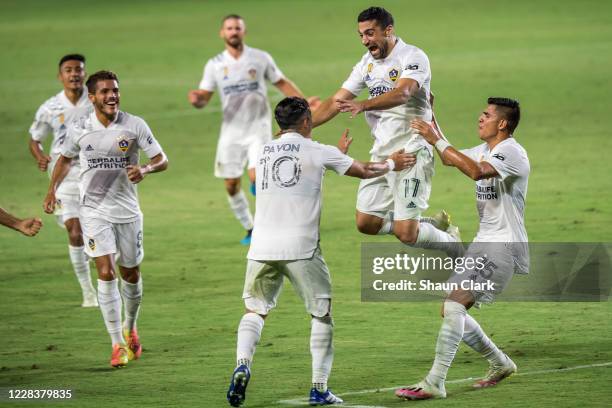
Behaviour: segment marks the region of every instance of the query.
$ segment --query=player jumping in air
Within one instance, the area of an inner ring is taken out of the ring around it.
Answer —
[[[310,109],[306,100],[296,97],[283,99],[275,109],[275,117],[281,129],[281,137],[260,147],[257,163],[257,184],[255,225],[251,247],[249,251],[243,296],[246,312],[239,323],[237,343],[237,362],[226,398],[232,406],[239,406],[244,402],[246,390],[251,374],[251,362],[268,313],[274,308],[282,287],[284,278],[288,278],[303,301],[308,312],[312,316],[310,344],[312,359],[312,387],[309,400],[311,405],[323,405],[341,403],[341,399],[335,396],[327,387],[333,359],[331,302],[332,294],[330,274],[319,247],[319,230],[322,182],[326,170],[332,170],[339,174],[365,179],[379,176],[392,170],[401,171],[415,163],[415,156],[398,151],[390,155],[388,160],[377,163],[363,163],[346,156],[351,141],[346,131],[337,147],[320,144],[311,140],[312,122]]]
[[[376,178],[362,181],[358,189],[356,220],[358,230],[365,234],[394,234],[403,243],[417,247],[443,250],[454,256],[462,252],[458,228],[452,225],[445,231],[438,230],[430,223],[421,221],[421,213],[427,209],[434,167],[432,147],[409,125],[410,120],[418,118],[428,121],[432,120],[430,85],[431,75],[428,57],[421,49],[405,43],[395,35],[393,16],[386,10],[379,7],[371,7],[360,13],[357,19],[361,42],[369,50],[354,67],[349,77],[332,97],[324,101],[313,113],[314,127],[323,124],[341,112],[350,112],[353,117],[363,112],[375,142],[370,152],[372,161],[385,160],[394,150],[403,149],[418,156],[416,165],[401,172],[395,172]],[[362,101],[354,100],[366,87],[370,98]]]
[[[92,107],[84,87],[84,81],[86,77],[85,64],[85,57],[79,54],[71,54],[60,58],[58,78],[63,84],[63,90],[46,101],[39,107],[29,131],[31,135],[29,142],[29,148],[32,155],[36,160],[39,169],[51,174],[60,155],[61,147],[65,140],[68,126],[73,119],[91,111]],[[85,254],[79,215],[79,200],[78,177],[80,168],[77,157],[71,163],[70,169],[56,195],[57,202],[55,214],[59,225],[65,228],[68,234],[69,246],[69,256],[75,273],[81,287],[83,307],[94,307],[98,306],[95,290],[92,283],[88,258]],[[51,133],[53,136],[50,149],[50,155],[46,155],[43,150],[41,144]]]
[[[199,89],[190,91],[188,97],[191,104],[197,108],[203,108],[208,104],[215,90],[219,90],[223,111],[223,120],[216,154],[214,171],[215,177],[224,179],[230,208],[247,233],[241,243],[245,245],[250,244],[253,220],[248,201],[240,186],[240,180],[246,164],[251,182],[251,192],[255,193],[255,174],[256,158],[261,146],[272,139],[271,115],[267,95],[266,80],[272,83],[286,96],[303,96],[294,83],[285,77],[267,52],[246,46],[244,42],[246,27],[243,18],[232,13],[223,19],[220,34],[225,43],[225,51],[212,58],[206,63]],[[313,104],[317,98],[312,98]]]
[[[444,164],[455,167],[476,182],[476,199],[480,223],[478,233],[464,256],[476,259],[480,257],[486,260],[485,268],[453,274],[451,281],[458,283],[468,280],[480,285],[472,286],[486,288],[485,282],[492,282],[493,289],[473,290],[458,289],[451,292],[444,302],[442,310],[443,322],[437,339],[435,359],[432,367],[425,379],[415,385],[397,390],[396,395],[401,398],[415,400],[446,397],[445,380],[461,340],[489,361],[490,368],[485,377],[474,384],[475,388],[492,387],[518,370],[515,363],[494,344],[467,310],[476,304],[492,302],[495,296],[501,292],[515,273],[528,274],[529,260],[526,229],[524,223],[524,212],[530,166],[526,151],[512,136],[520,120],[520,107],[517,101],[506,98],[489,98],[487,107],[480,116],[478,123],[479,137],[484,143],[469,149],[457,150],[426,122],[419,120],[412,121],[412,127],[437,149]]]
[[[110,335],[113,349],[110,362],[113,367],[124,367],[129,360],[139,358],[142,351],[136,324],[142,296],[142,283],[140,267],[144,255],[143,242],[143,219],[138,201],[136,184],[140,182],[149,174],[165,170],[169,162],[144,120],[119,110],[120,100],[119,83],[116,75],[109,71],[99,71],[87,79],[88,96],[94,107],[94,112],[75,121],[70,128],[54,170],[47,195],[44,201],[44,209],[49,214],[55,209],[56,193],[70,167],[72,158],[78,156],[81,164],[80,182],[80,214],[87,254],[94,259],[98,273],[98,300],[107,330]],[[139,150],[143,150],[150,159],[147,165],[139,166]],[[117,262],[121,278],[121,292],[116,273],[115,257],[118,252]],[[121,315],[122,305],[125,309],[125,318],[122,329]]]

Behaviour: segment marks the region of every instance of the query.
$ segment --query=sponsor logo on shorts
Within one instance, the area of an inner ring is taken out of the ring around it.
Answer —
[[[122,139],[118,141],[118,144],[119,148],[122,152],[126,152],[128,150],[129,146],[129,141],[125,139]]]
[[[88,245],[91,250],[94,251],[96,247],[96,246],[95,242],[93,238],[90,238],[88,241]]]
[[[389,78],[393,81],[395,82],[397,80],[399,73],[397,69],[394,68],[389,71]]]
[[[406,208],[411,209],[417,208],[416,204],[412,201],[406,206]]]

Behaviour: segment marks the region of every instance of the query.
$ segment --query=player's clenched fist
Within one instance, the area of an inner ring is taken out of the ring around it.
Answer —
[[[37,218],[28,218],[19,221],[16,226],[19,231],[25,235],[30,237],[35,236],[39,232],[42,227],[42,223],[41,219]]]
[[[43,202],[43,210],[48,214],[53,214],[54,210],[55,210],[56,200],[55,194],[53,191],[49,191],[46,196]]]
[[[41,156],[41,157],[37,159],[37,162],[39,170],[43,171],[47,171],[48,166],[51,160],[50,156],[44,155]]]
[[[136,184],[143,180],[146,173],[146,171],[138,165],[129,165],[126,167],[128,178],[133,184]]]

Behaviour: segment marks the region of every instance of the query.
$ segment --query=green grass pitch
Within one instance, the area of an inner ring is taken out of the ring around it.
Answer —
[[[247,44],[270,51],[285,74],[307,94],[327,97],[338,88],[363,53],[356,31],[356,14],[371,3],[363,1],[126,1],[4,1],[0,4],[0,90],[2,96],[0,150],[0,205],[20,215],[42,215],[46,227],[32,240],[7,229],[0,229],[0,388],[73,388],[76,399],[65,403],[26,404],[22,406],[112,407],[222,407],[235,356],[235,332],[244,308],[241,299],[246,249],[237,244],[243,233],[229,211],[221,182],[211,175],[220,119],[218,98],[203,112],[189,107],[185,93],[199,83],[204,62],[223,48],[217,32],[223,14],[242,13],[248,25]],[[524,116],[515,136],[528,151],[532,166],[526,212],[527,229],[532,242],[609,242],[612,217],[610,111],[610,72],[612,68],[612,3],[604,1],[433,1],[423,2],[381,1],[395,16],[398,36],[424,49],[431,59],[437,115],[446,133],[458,147],[477,144],[476,119],[488,96],[513,96],[521,101]],[[121,78],[122,108],[147,120],[171,160],[168,172],[145,179],[139,191],[145,222],[144,298],[139,327],[145,351],[142,359],[117,372],[108,368],[109,341],[99,310],[81,310],[78,287],[68,261],[66,235],[49,216],[43,216],[41,206],[48,178],[38,171],[27,150],[28,128],[37,106],[61,89],[55,78],[57,59],[67,52],[83,52],[88,58],[88,72],[112,68]],[[532,372],[612,362],[612,309],[609,303],[500,303],[472,313],[494,340],[515,359],[522,373],[495,389],[472,391],[467,383],[449,383],[447,400],[424,402],[428,406],[480,407],[501,406],[605,406],[612,397],[612,366],[604,366],[536,374]],[[353,226],[357,180],[330,175],[326,179],[321,227],[322,247],[334,279],[335,358],[330,387],[339,393],[404,385],[421,378],[431,366],[439,323],[439,303],[361,303],[359,289],[360,243],[394,239],[361,236]],[[309,318],[289,286],[268,321],[255,357],[247,407],[284,406],[277,401],[305,397],[310,386]],[[477,225],[472,181],[438,164],[430,203],[431,210],[447,208],[467,239],[473,238]],[[316,130],[314,138],[332,144],[348,126],[355,140],[350,154],[365,160],[371,143],[364,119],[342,116]],[[484,375],[486,362],[462,345],[449,374],[449,381]],[[412,405],[395,399],[391,391],[346,395],[346,401],[354,405],[388,407]],[[280,99],[278,91],[270,90],[272,104]],[[0,400],[2,406],[21,405]]]

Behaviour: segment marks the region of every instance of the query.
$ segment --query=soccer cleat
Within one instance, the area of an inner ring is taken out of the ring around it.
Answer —
[[[446,231],[451,224],[451,218],[449,214],[444,210],[442,210],[430,217],[421,217],[421,221],[432,224],[436,228],[442,231]]]
[[[446,392],[430,384],[425,381],[421,381],[421,382],[407,387],[398,389],[395,391],[395,395],[400,398],[407,400],[420,400],[436,398],[446,398]]]
[[[142,351],[142,346],[140,343],[138,334],[136,329],[134,329],[130,332],[125,328],[123,332],[125,339],[127,343],[128,357],[129,360],[135,360],[141,357]]]
[[[97,296],[96,292],[90,292],[88,293],[84,293],[83,296],[83,300],[82,302],[81,307],[85,308],[98,307],[98,303]]]
[[[256,183],[254,182],[253,181],[250,185],[250,191],[253,196],[256,196]]]
[[[251,244],[252,229],[247,231],[247,235],[240,241],[240,244],[247,246]]]
[[[326,405],[339,404],[343,403],[343,400],[333,394],[329,389],[324,392],[319,391],[315,388],[310,389],[309,405],[314,406]]]
[[[473,388],[482,388],[491,387],[496,385],[504,379],[509,377],[517,371],[517,367],[515,363],[506,355],[507,363],[503,365],[491,365],[487,374],[483,379],[473,384]]]
[[[122,368],[128,364],[128,350],[126,346],[122,344],[114,344],[110,362],[111,366],[115,368]]]
[[[248,383],[250,379],[250,372],[249,368],[245,365],[241,365],[234,370],[227,394],[227,399],[230,405],[234,407],[238,407],[243,404],[246,397],[246,390]]]

